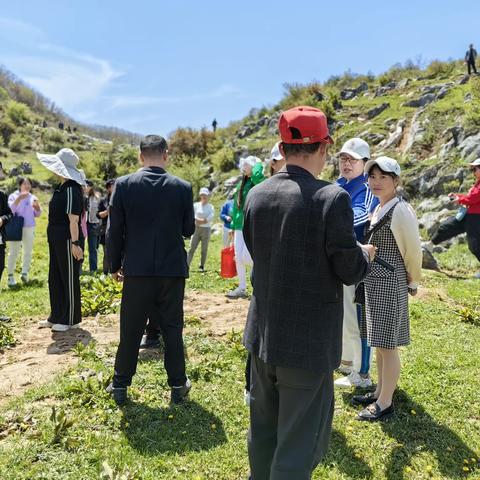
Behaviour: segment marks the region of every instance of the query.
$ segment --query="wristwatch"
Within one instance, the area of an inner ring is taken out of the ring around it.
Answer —
[[[81,245],[79,240],[74,240],[76,241],[72,241],[72,245],[78,246],[82,246]]]

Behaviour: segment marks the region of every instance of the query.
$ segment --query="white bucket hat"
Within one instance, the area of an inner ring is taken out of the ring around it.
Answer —
[[[210,190],[206,187],[201,187],[199,191],[199,195],[203,195],[210,196]]]
[[[257,163],[261,163],[261,161],[258,157],[250,155],[244,158],[241,158],[239,162],[239,167],[242,172],[245,165],[247,165],[251,166],[253,168],[256,164]]]
[[[83,170],[76,168],[79,162],[79,158],[72,149],[64,148],[54,155],[37,153],[37,157],[42,165],[55,174],[64,178],[72,180],[83,186],[86,184],[86,178]]]

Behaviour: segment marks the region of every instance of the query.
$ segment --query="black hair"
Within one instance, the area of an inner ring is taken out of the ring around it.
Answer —
[[[108,179],[105,183],[105,188],[109,188],[109,187],[114,185],[115,183],[115,179]]]
[[[148,135],[140,142],[140,150],[142,154],[158,156],[163,155],[167,151],[168,147],[166,140],[162,137],[157,135]]]
[[[307,154],[311,155],[317,152],[322,142],[317,142],[309,144],[290,144],[282,142],[284,152],[286,157],[292,155]]]
[[[20,176],[18,177],[17,178],[17,184],[19,188],[20,188],[22,184],[26,181],[28,181],[32,187],[32,184],[29,178],[27,177]]]
[[[370,168],[367,173],[368,175],[369,176],[374,168],[376,167],[382,173],[380,174],[391,176],[394,180],[400,178],[395,173],[391,172],[387,172],[382,169],[378,164],[373,164]]]

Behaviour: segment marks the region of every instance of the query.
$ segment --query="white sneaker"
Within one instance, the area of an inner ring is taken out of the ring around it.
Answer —
[[[7,281],[8,287],[15,287],[17,284],[16,279],[15,281],[14,275],[8,275],[8,279]]]
[[[246,298],[247,296],[246,290],[240,287],[237,287],[237,288],[227,293],[226,296],[231,299],[240,298]]]
[[[43,320],[39,322],[38,323],[38,328],[52,328],[54,324],[51,322],[47,320]]]
[[[348,376],[338,379],[334,382],[335,386],[342,388],[348,388],[352,387],[363,388],[368,388],[373,385],[372,381],[370,377],[362,377],[358,372],[352,371]]]
[[[80,325],[78,324],[69,325],[61,324],[53,324],[51,328],[53,332],[54,331],[59,332],[63,332],[67,331],[71,329],[75,329],[80,327]]]
[[[247,407],[251,406],[250,405],[251,395],[249,391],[245,390],[244,393],[244,402]]]

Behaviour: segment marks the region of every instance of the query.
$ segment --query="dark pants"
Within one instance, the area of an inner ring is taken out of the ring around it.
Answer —
[[[56,324],[73,325],[81,322],[81,303],[80,282],[79,278],[80,274],[80,262],[76,261],[71,252],[71,241],[66,239],[50,240],[49,245],[50,260],[49,265],[49,290],[51,311],[49,321]]]
[[[475,73],[477,73],[476,65],[474,59],[473,61],[469,60],[470,61],[467,61],[468,74],[470,75],[473,69],[474,74]]]
[[[98,249],[99,243],[98,226],[97,224],[87,223],[88,241],[89,268],[90,272],[96,272],[98,265]]]
[[[132,277],[126,276],[124,283],[120,315],[120,343],[117,351],[113,383],[115,387],[122,387],[129,386],[136,371],[140,343],[148,318],[155,314],[161,327],[164,344],[164,363],[170,386],[183,386],[186,381],[184,348],[183,341],[183,326],[184,322],[183,309],[185,278],[177,277]]]
[[[310,480],[313,471],[327,451],[331,430],[334,408],[333,381],[333,372],[318,374],[305,370],[277,367],[266,364],[256,356],[252,354],[252,377],[251,381],[250,426],[248,445],[251,474],[251,480]]]
[[[472,254],[476,256],[477,259],[480,263],[480,214],[467,214],[460,222],[454,217],[450,218],[441,224],[436,232],[432,237],[432,243],[436,245],[466,232],[468,247]]]
[[[148,322],[146,326],[145,333],[147,337],[147,339],[152,340],[156,340],[160,338],[161,334],[161,328],[158,314],[154,314],[151,318],[148,319]]]
[[[5,268],[5,244],[1,244],[3,245],[0,245],[0,282]]]

